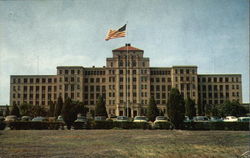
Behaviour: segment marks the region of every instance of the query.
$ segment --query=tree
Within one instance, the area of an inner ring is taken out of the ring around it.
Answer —
[[[11,115],[16,115],[14,116],[20,117],[20,112],[18,107],[15,102],[13,105],[13,107],[11,111]]]
[[[61,114],[65,123],[66,123],[68,129],[70,129],[73,123],[76,118],[76,116],[74,114],[74,110],[72,100],[69,98],[67,98],[64,103],[63,106]]]
[[[193,100],[189,97],[185,100],[185,115],[189,117],[191,120],[195,115],[196,117],[196,114],[195,101]]]
[[[151,97],[149,103],[147,110],[147,116],[149,120],[153,122],[155,120],[156,116],[159,116],[159,111],[156,104],[154,97]]]
[[[55,103],[52,101],[50,99],[48,105],[49,103],[49,112],[48,113],[50,117],[54,117],[55,115]]]
[[[10,106],[6,105],[6,109],[5,116],[8,116],[10,113],[9,107]]]
[[[29,116],[31,112],[33,105],[25,103],[24,103],[20,105],[20,114],[23,116]]]
[[[185,117],[185,103],[183,97],[180,93],[178,89],[174,88],[170,90],[170,96],[167,103],[167,111],[168,117],[171,123],[176,127],[173,128],[179,129],[181,126]]]
[[[33,105],[30,112],[30,116],[34,117],[41,116],[47,116],[47,110],[43,107],[38,105],[34,105],[34,107]]]
[[[243,107],[241,106],[239,102],[235,101],[227,101],[229,100],[226,101],[222,104],[217,107],[219,112],[219,116],[221,117],[230,116],[241,116],[247,113],[247,110]]]
[[[63,103],[62,97],[60,96],[59,95],[56,105],[55,115],[57,118],[60,114],[61,116],[62,109],[64,104]]]
[[[99,96],[98,101],[95,108],[95,115],[98,116],[107,116],[105,117],[109,116],[107,114],[105,103],[105,101],[102,96]]]
[[[68,129],[71,129],[71,127],[76,119],[77,119],[77,114],[80,114],[86,116],[88,110],[89,109],[84,106],[83,102],[75,101],[73,101],[69,98],[67,98],[64,103],[61,114],[63,118],[65,123],[66,123]]]
[[[88,111],[88,108],[86,108],[83,102],[81,102],[77,101],[76,103],[75,101],[75,108],[74,106],[75,112],[76,114],[80,114],[84,116],[86,116]]]

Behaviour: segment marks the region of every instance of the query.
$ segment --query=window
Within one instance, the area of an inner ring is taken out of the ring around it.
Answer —
[[[27,83],[27,78],[24,78],[24,83]]]
[[[180,69],[180,74],[183,74],[183,69]]]
[[[123,70],[119,70],[119,74],[123,74]]]
[[[136,74],[136,70],[134,70],[131,72],[135,75]]]

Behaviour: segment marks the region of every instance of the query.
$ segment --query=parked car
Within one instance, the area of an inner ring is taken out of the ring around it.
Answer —
[[[238,118],[234,116],[226,116],[226,119],[225,117],[223,121],[226,122],[237,122],[238,120]]]
[[[18,120],[17,116],[13,115],[8,115],[10,116],[6,116],[5,119],[6,122],[13,122]]]
[[[136,116],[133,121],[134,122],[147,122],[148,120],[148,118],[144,116]]]
[[[64,123],[63,117],[60,115],[59,115],[56,120],[57,122],[61,122]]]
[[[224,120],[220,118],[215,116],[210,117],[210,120],[208,121],[213,122],[222,122]]]
[[[85,116],[79,115],[78,115],[76,120],[73,122],[82,122],[87,124],[87,118]]]
[[[209,118],[206,116],[197,116],[193,118],[193,121],[196,122],[205,122],[209,121]]]
[[[250,122],[250,117],[239,117],[238,120],[238,122]]]
[[[31,120],[34,122],[41,122],[48,121],[48,119],[44,117],[39,116],[34,118]]]
[[[116,121],[117,120],[117,116],[113,115],[110,116],[110,117],[105,120],[109,120]]]
[[[106,119],[106,117],[104,116],[95,116],[94,119],[96,121],[105,121]]]
[[[193,119],[191,119],[187,116],[185,116],[184,122],[193,122]]]
[[[157,116],[154,122],[155,125],[155,123],[164,122],[168,122],[167,117],[163,116]]]
[[[29,116],[22,116],[21,119],[21,121],[31,121],[33,119]]]
[[[129,122],[129,118],[126,116],[117,116],[116,120],[114,121],[121,122]]]

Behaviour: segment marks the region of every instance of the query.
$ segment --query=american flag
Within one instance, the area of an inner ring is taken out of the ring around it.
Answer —
[[[126,35],[126,31],[125,33],[126,29],[126,23],[124,26],[117,30],[109,30],[106,36],[105,40],[108,41],[110,39],[119,38],[127,36]]]

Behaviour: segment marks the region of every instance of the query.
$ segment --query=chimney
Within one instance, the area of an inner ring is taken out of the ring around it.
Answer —
[[[130,43],[126,43],[125,46],[131,46],[131,44]]]

